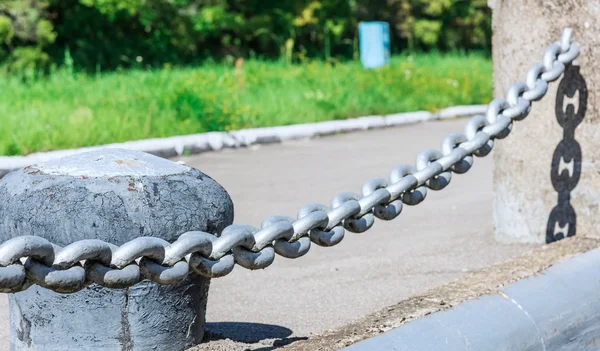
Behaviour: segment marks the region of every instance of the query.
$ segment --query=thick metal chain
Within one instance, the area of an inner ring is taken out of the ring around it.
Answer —
[[[476,116],[470,119],[463,133],[452,133],[443,140],[441,150],[426,150],[418,155],[415,166],[401,165],[392,170],[389,180],[381,178],[368,180],[362,187],[362,194],[344,193],[335,196],[330,205],[312,204],[301,207],[296,219],[283,216],[272,216],[263,221],[259,229],[248,225],[232,225],[224,229],[220,236],[198,231],[184,233],[173,244],[155,237],[139,237],[119,247],[99,240],[81,240],[62,248],[40,237],[24,236],[13,238],[0,245],[0,292],[12,293],[24,290],[34,284],[62,293],[76,292],[93,283],[110,288],[126,288],[146,279],[162,284],[176,284],[184,279],[192,272],[211,278],[225,276],[233,270],[235,264],[251,269],[263,269],[273,263],[276,253],[287,258],[298,258],[307,253],[312,243],[322,246],[334,246],[343,239],[346,230],[356,233],[365,232],[373,226],[375,219],[392,220],[400,214],[404,205],[417,205],[425,199],[428,189],[441,190],[449,184],[453,173],[465,173],[472,167],[473,156],[484,157],[492,150],[495,139],[502,139],[510,133],[513,120],[523,120],[530,111],[532,101],[537,101],[546,94],[549,82],[556,80],[565,70],[565,65],[571,63],[580,53],[579,45],[571,42],[571,30],[566,28],[560,41],[552,44],[545,51],[542,64],[536,64],[528,71],[526,81],[513,84],[508,91],[506,99],[495,99],[489,104],[486,116]]]

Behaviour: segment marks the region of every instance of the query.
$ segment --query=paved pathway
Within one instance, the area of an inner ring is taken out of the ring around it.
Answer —
[[[441,285],[459,277],[468,271],[510,258],[529,250],[533,246],[497,244],[492,237],[492,159],[488,157],[476,160],[473,169],[465,175],[455,175],[449,187],[439,192],[430,191],[426,200],[417,207],[405,207],[401,216],[391,222],[378,221],[370,231],[362,234],[349,233],[341,244],[332,248],[313,247],[307,255],[296,260],[277,257],[273,265],[265,270],[252,272],[238,266],[228,277],[212,280],[207,318],[209,330],[232,340],[243,342],[258,342],[262,348],[272,343],[271,339],[291,340],[340,326],[426,289]],[[230,192],[236,207],[236,223],[259,225],[262,219],[271,214],[294,215],[301,205],[312,202],[328,203],[332,196],[343,191],[359,192],[363,182],[371,177],[387,177],[391,168],[400,163],[413,163],[417,153],[427,148],[438,148],[448,132],[462,130],[465,120],[426,123],[404,127],[343,135],[308,141],[301,141],[252,149],[205,154],[183,158],[189,165],[199,168],[222,184]],[[8,320],[4,296],[0,296],[0,340],[7,340]],[[220,349],[218,340],[203,345],[200,349]]]

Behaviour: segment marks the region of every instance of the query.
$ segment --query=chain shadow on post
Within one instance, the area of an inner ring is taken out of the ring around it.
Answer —
[[[546,242],[550,243],[576,234],[577,214],[570,201],[572,192],[576,187],[581,175],[582,161],[582,154],[581,147],[575,138],[575,129],[583,120],[586,114],[588,93],[585,80],[581,74],[579,66],[567,65],[564,76],[558,87],[555,108],[556,120],[563,129],[563,138],[555,149],[552,159],[550,177],[554,188],[558,194],[558,200],[557,204],[550,213],[546,229]]]

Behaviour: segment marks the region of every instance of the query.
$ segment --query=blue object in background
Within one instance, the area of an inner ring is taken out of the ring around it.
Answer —
[[[388,63],[390,58],[390,45],[389,24],[386,22],[361,22],[359,25],[359,35],[360,57],[362,64],[364,68],[373,68],[380,67]]]

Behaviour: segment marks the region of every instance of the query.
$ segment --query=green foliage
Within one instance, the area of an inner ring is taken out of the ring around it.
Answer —
[[[51,59],[47,51],[50,45],[54,43],[57,37],[53,24],[49,19],[48,0],[1,0],[0,5],[0,49],[1,57],[6,61],[5,70],[9,72],[15,72],[21,75],[28,75],[37,74],[47,69]]]
[[[69,51],[75,68],[91,71],[117,69],[123,67],[160,67],[166,64],[184,65],[210,59],[233,61],[236,57],[281,58],[288,62],[300,62],[307,58],[323,58],[329,61],[357,57],[357,26],[360,21],[383,20],[392,25],[392,45],[394,51],[489,49],[490,25],[490,13],[485,0],[182,0],[0,0],[0,52],[5,52],[4,61],[15,62],[14,56],[19,48],[36,48],[28,52],[49,55],[50,61],[40,56],[37,64],[55,63],[60,66],[65,64],[65,52]]]
[[[406,47],[412,50],[417,49],[459,50],[480,49],[490,52],[491,24],[491,10],[487,7],[487,0],[370,0],[365,2],[363,12],[375,14],[379,19],[389,22],[395,30],[396,38],[396,46]]]
[[[373,70],[364,70],[358,62],[333,63],[306,59],[303,64],[291,65],[281,62],[248,61],[234,66],[210,62],[196,68],[166,68],[158,70],[134,70],[90,75],[61,69],[45,77],[26,80],[2,76],[3,93],[0,97],[0,113],[2,120],[0,131],[0,155],[10,155],[101,144],[146,138],[235,129],[322,121],[360,116],[420,110],[435,110],[452,105],[487,103],[492,95],[491,61],[479,55],[416,54],[391,57],[391,65]]]
[[[441,34],[442,24],[440,21],[428,20],[417,20],[414,25],[414,36],[424,44],[430,46],[435,46],[439,40],[440,34]]]
[[[100,13],[113,17],[119,12],[124,11],[131,15],[135,15],[139,11],[143,9],[145,1],[141,0],[81,0],[81,4],[85,5],[92,8],[96,8]]]
[[[11,42],[11,41],[14,36],[14,30],[12,27],[12,23],[10,19],[11,18],[5,17],[7,16],[0,15],[0,42],[7,44]]]
[[[44,47],[55,42],[57,35],[54,31],[53,24],[49,21],[44,19],[40,19],[37,23],[35,30],[35,34],[36,40],[38,47]]]
[[[48,54],[42,51],[41,47],[16,47],[9,57],[5,68],[9,73],[13,73],[25,79],[29,79],[37,76],[47,68],[50,61],[50,58]]]
[[[428,16],[439,17],[443,15],[453,4],[456,0],[420,0],[416,3],[421,6],[423,14]]]

